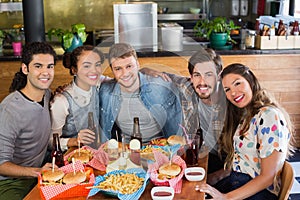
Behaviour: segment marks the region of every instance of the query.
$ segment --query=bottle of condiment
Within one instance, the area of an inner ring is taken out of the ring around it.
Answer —
[[[245,42],[246,48],[255,48],[255,41],[256,31],[254,30],[248,30]]]
[[[60,146],[59,134],[57,133],[53,133],[53,143],[52,147],[51,158],[55,157],[55,164],[59,167],[60,167],[64,166],[63,153]]]
[[[88,115],[88,129],[94,132],[95,134],[95,138],[96,136],[94,143],[89,144],[89,146],[90,146],[95,149],[98,149],[101,145],[100,137],[98,133],[97,128],[95,125],[93,112],[89,112]]]
[[[140,141],[140,144],[142,144],[142,136],[140,130],[139,119],[138,117],[134,117],[133,131],[131,136],[131,140],[134,139],[136,139]]]
[[[260,35],[260,20],[258,17],[256,20],[255,26],[255,30],[257,35]]]
[[[127,160],[128,156],[126,151],[125,136],[126,135],[122,134],[122,151],[119,158],[119,170],[125,170],[127,167]]]
[[[139,166],[141,165],[141,161],[140,154],[141,144],[139,140],[137,139],[132,139],[129,144],[130,154],[130,160],[135,164]]]
[[[297,20],[296,20],[293,25],[292,34],[293,35],[297,35],[295,36],[299,35],[299,24]]]
[[[131,137],[130,144],[129,142],[130,154],[130,159],[134,164],[139,165],[141,164],[140,157],[140,151],[142,143],[142,136],[140,130],[139,119],[138,117],[134,117],[133,131]]]

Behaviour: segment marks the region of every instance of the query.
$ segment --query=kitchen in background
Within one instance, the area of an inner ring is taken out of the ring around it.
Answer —
[[[247,22],[247,27],[254,28],[255,19],[257,18],[257,11],[262,9],[257,5],[262,0],[157,0],[152,2],[157,3],[157,17],[158,23],[177,23],[178,25],[183,27],[183,34],[193,37],[193,27],[197,21],[206,18],[210,19],[219,16],[224,16],[229,19],[233,19],[237,23],[243,24]],[[45,29],[46,33],[50,28],[64,28],[76,23],[84,23],[88,32],[90,32],[93,37],[90,39],[93,44],[97,44],[106,38],[114,35],[114,22],[113,3],[121,1],[108,0],[80,0],[82,1],[74,0],[44,0]],[[20,0],[0,0],[0,29],[12,28],[16,24],[23,24],[23,17]],[[278,4],[276,0],[266,0],[264,12],[268,15],[271,11],[271,4]],[[137,0],[129,1],[131,3],[147,2],[145,1]]]
[[[100,40],[104,37],[111,35],[114,28],[113,3],[121,1],[107,0],[80,0],[82,1],[74,0],[44,0],[45,29],[46,33],[50,28],[61,28],[70,27],[71,24],[80,23],[84,23],[88,31],[93,31],[95,34],[95,40]],[[160,0],[152,2],[156,2],[158,6],[158,22],[177,22],[186,29],[191,29],[198,19],[209,17],[214,17],[218,12],[214,10],[214,5],[218,4],[218,0],[190,0],[186,1],[182,0]],[[23,17],[22,10],[14,10],[12,11],[0,11],[0,29],[11,28],[16,24],[23,24]],[[223,13],[230,17],[230,8],[231,0],[222,0],[224,7],[216,8],[219,9],[219,13]],[[14,2],[6,0],[1,0],[0,7],[3,10],[3,5],[9,2],[13,7],[22,4],[19,2]],[[190,13],[190,8],[201,8],[200,12],[196,14]],[[161,8],[168,8],[168,11],[161,12]],[[134,1],[129,1],[129,3],[134,2],[142,2],[136,0]],[[211,8],[215,13],[209,13]]]

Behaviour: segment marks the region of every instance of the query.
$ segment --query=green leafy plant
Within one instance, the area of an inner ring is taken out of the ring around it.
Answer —
[[[3,30],[0,30],[0,39],[4,39],[6,34],[5,33]]]
[[[211,34],[214,33],[227,33],[228,37],[228,41],[233,42],[231,43],[236,43],[230,36],[231,29],[232,30],[239,29],[240,27],[235,25],[233,21],[231,20],[227,21],[226,18],[222,17],[217,17],[212,20],[205,19],[203,20],[199,20],[194,27],[195,32],[197,37],[203,37],[208,39],[209,40]]]
[[[65,30],[58,28],[59,29],[52,28],[48,30],[47,34],[50,41],[52,41],[52,37],[55,36],[57,37],[62,44],[62,45],[64,49],[68,49],[72,46],[73,38],[78,36],[81,40],[82,44],[83,43],[86,41],[87,37],[87,35],[85,31],[86,28],[84,24],[75,24],[71,25],[71,30]]]

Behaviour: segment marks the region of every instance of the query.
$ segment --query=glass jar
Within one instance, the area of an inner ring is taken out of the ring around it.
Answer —
[[[255,48],[255,41],[256,31],[254,30],[248,30],[247,33],[245,42],[246,48]]]

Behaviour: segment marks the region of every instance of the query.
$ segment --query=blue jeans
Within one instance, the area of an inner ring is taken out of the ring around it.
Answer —
[[[251,180],[252,180],[252,177],[247,174],[242,173],[238,172],[232,171],[230,175],[221,180],[213,186],[221,192],[223,193],[227,193],[236,189],[242,186]],[[277,200],[278,198],[277,196],[266,189],[265,189],[261,191],[252,196],[247,198],[246,200]]]

